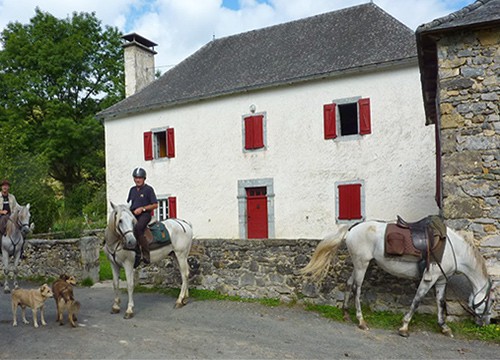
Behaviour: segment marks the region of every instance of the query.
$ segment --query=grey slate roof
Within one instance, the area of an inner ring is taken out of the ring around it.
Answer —
[[[402,62],[416,62],[416,49],[413,31],[372,3],[369,3],[303,19],[219,39],[210,42],[141,91],[129,97],[98,114],[102,119],[171,106],[178,104],[230,94],[325,77]]]
[[[437,117],[436,107],[437,79],[438,76],[437,53],[435,34],[462,30],[467,28],[500,27],[500,0],[479,0],[460,10],[441,18],[436,19],[429,23],[419,26],[416,31],[416,37],[422,88],[426,118],[426,124],[432,124],[436,123]]]

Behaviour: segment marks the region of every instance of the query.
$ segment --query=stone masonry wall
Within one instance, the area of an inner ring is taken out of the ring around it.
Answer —
[[[297,300],[320,304],[342,306],[346,281],[352,270],[352,263],[345,247],[341,247],[326,278],[319,284],[312,283],[298,274],[298,270],[307,264],[319,240],[244,240],[196,239],[194,245],[197,259],[200,265],[197,271],[192,272],[189,287],[203,289],[214,290],[227,295],[236,295],[249,298],[278,298],[284,301]],[[415,294],[419,282],[393,277],[372,264],[366,274],[362,294],[362,302],[374,310],[407,311]],[[172,256],[160,263],[138,268],[137,275],[139,284],[171,287],[180,287],[181,281],[175,257]],[[448,291],[448,299],[453,301],[457,296],[466,303],[470,290],[470,286],[457,277],[455,283],[450,286],[456,290]],[[435,313],[436,309],[434,294],[432,290],[421,304],[419,311]],[[464,311],[457,302],[452,301],[448,302],[448,314],[458,316],[463,315]],[[351,301],[350,307],[355,307]]]
[[[495,280],[500,281],[500,109],[499,105],[500,93],[500,28],[484,30],[459,32],[442,38],[438,43],[440,115],[441,122],[444,214],[448,225],[455,229],[465,231],[476,243],[487,260],[488,270]]]
[[[52,240],[38,239],[30,239],[26,241],[24,251],[25,259],[21,260],[20,264],[18,268],[20,277],[34,277],[41,276],[47,278],[56,278],[63,273],[74,275],[78,281],[88,278],[95,282],[99,281],[99,252],[101,245],[101,241],[95,236],[88,236],[77,239]],[[1,276],[3,276],[3,263],[0,261]],[[9,262],[12,264],[12,257]]]

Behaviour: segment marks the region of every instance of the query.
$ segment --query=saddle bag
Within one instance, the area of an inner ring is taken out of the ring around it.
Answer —
[[[151,232],[153,236],[153,242],[160,243],[170,243],[170,236],[164,224],[158,221],[148,225],[148,227]]]

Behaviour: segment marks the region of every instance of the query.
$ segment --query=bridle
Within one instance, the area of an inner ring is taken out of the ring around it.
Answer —
[[[464,310],[472,316],[476,318],[482,318],[486,315],[491,314],[491,303],[490,301],[493,290],[493,284],[490,278],[488,278],[488,281],[473,295],[472,300],[472,306],[465,304],[457,297],[459,303]],[[455,265],[455,269],[454,273],[458,273],[457,261],[455,251],[452,243],[448,236],[446,236],[447,240],[451,247],[454,259]],[[477,303],[473,303],[475,298],[486,286],[487,290],[482,300]],[[450,281],[440,264],[435,257],[431,249],[431,254],[436,262],[441,272],[445,278],[447,283]],[[486,304],[484,310],[482,314],[477,314],[475,310],[485,303]]]
[[[133,233],[135,231],[132,229],[127,230],[124,232],[122,231],[119,225],[119,221],[116,221],[117,219],[118,211],[115,216],[115,221],[114,232],[119,236],[117,237],[121,237],[121,241],[116,241],[116,245],[114,246],[114,250],[111,249],[109,244],[106,243],[105,246],[108,248],[109,252],[112,256],[115,263],[116,263],[116,252],[119,250],[120,246],[124,249],[125,249],[124,245],[125,239],[127,234]]]
[[[490,314],[491,312],[491,302],[490,302],[492,291],[493,293],[493,284],[490,278],[487,282],[476,294],[473,295],[472,300],[472,304],[471,309],[474,313],[475,316],[478,316],[475,311],[478,308],[483,304],[485,304],[485,307],[483,313],[479,316],[483,317]],[[486,287],[486,289],[487,289],[484,296],[482,300],[475,304],[474,305],[474,301],[475,297]]]

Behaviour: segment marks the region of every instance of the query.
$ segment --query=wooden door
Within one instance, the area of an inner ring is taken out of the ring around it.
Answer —
[[[249,239],[268,238],[268,219],[266,187],[260,187],[256,188],[246,188],[247,198],[247,236]]]

